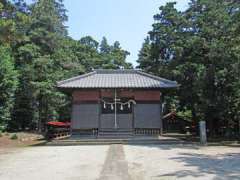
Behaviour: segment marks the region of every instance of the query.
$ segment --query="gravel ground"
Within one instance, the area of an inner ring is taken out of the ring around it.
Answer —
[[[240,148],[217,146],[213,147],[201,147],[190,145],[131,145],[126,145],[96,146],[93,145],[89,146],[47,146],[39,147],[19,148],[4,154],[0,154],[0,180],[94,180],[146,180],[173,180],[177,179],[204,180],[217,180],[240,179]]]
[[[47,146],[43,147],[24,148],[20,150],[13,152],[9,154],[0,155],[0,180],[90,180],[97,179],[100,175],[103,164],[107,154],[108,146]]]
[[[173,180],[177,179],[192,180],[235,180],[233,179],[240,180],[240,148],[233,148],[220,146],[210,147],[212,146],[206,147],[172,145],[162,145],[160,146],[125,146],[124,148],[128,165],[128,170],[132,177],[132,179],[141,180],[139,179],[166,180]]]

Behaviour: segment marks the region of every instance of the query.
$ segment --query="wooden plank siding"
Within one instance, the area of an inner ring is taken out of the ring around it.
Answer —
[[[100,93],[99,90],[77,90],[72,93],[73,98],[73,104],[75,103],[89,101],[98,101],[100,97],[114,97],[114,92],[110,90],[100,90]],[[149,101],[147,102],[154,101],[160,101],[160,93],[159,91],[149,90],[122,90],[118,91],[118,96],[121,97],[132,97],[134,100],[139,101]]]
[[[136,101],[158,101],[159,103],[160,99],[160,93],[159,91],[147,90],[149,91],[145,90],[146,91],[142,90],[136,90],[138,91],[134,91],[134,97]]]
[[[131,120],[133,126],[133,130],[137,129],[136,134],[147,133],[156,133],[161,132],[162,125],[161,120],[161,94],[159,90],[146,90],[118,89],[117,91],[118,97],[123,97],[130,98],[135,100],[137,104],[133,108],[133,112],[129,119],[124,116],[129,116],[129,114],[118,114],[117,118],[120,124],[123,123],[122,127],[128,129],[132,127],[125,126],[127,119]],[[71,127],[73,131],[78,129],[79,130],[88,130],[92,132],[91,129],[97,129],[97,130],[101,127],[101,123],[109,121],[109,128],[113,127],[112,123],[114,123],[114,114],[101,114],[100,98],[105,97],[114,98],[114,89],[94,89],[96,90],[87,89],[85,90],[75,90],[72,95],[73,97],[73,107]]]
[[[78,91],[74,91],[72,95],[73,99],[73,104],[75,104],[88,101],[98,101],[99,99],[99,91],[97,90],[76,90]]]

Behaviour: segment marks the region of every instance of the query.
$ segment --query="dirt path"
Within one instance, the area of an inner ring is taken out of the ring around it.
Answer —
[[[18,149],[24,147],[40,144],[44,142],[45,142],[42,135],[36,133],[26,132],[19,132],[17,133],[2,133],[0,136],[0,154],[8,153],[13,150],[16,149]],[[14,135],[16,135],[16,139],[12,139],[13,134]]]
[[[125,158],[124,150],[123,149],[123,145],[111,145],[108,151],[107,157],[104,163],[103,169],[100,176],[99,180],[130,180],[130,177],[128,171],[128,166],[127,162]]]

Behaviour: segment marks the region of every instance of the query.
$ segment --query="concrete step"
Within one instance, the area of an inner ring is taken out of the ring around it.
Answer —
[[[108,135],[101,135],[97,137],[105,140],[109,139],[112,140],[110,139],[115,140],[120,140],[118,139],[123,140],[129,139],[133,136],[128,135],[122,136],[124,135],[120,136]]]
[[[120,131],[124,132],[125,131],[133,131],[133,129],[128,129],[130,128],[126,129],[128,128],[115,128],[117,129],[111,128],[102,128],[98,130],[101,131],[112,131],[116,132],[116,131],[120,132]]]
[[[131,131],[119,131],[121,132],[117,131],[118,132],[112,131],[99,131],[98,134],[116,134],[114,135],[123,134],[133,134],[133,132]]]
[[[168,139],[164,139],[146,138],[148,139],[142,138],[108,138],[97,137],[93,138],[89,138],[71,139],[71,138],[63,140],[54,140],[47,143],[46,145],[59,146],[78,145],[101,145],[120,144],[137,144],[141,145],[148,144],[156,144],[160,145],[169,144],[192,144],[190,143],[182,140],[176,139],[171,139],[173,138]]]
[[[133,134],[133,131],[125,130],[110,130],[106,131],[99,131],[98,134],[98,138],[107,139],[127,139],[132,138]]]
[[[126,136],[129,137],[127,136],[131,137],[133,134],[133,132],[123,132],[119,133],[113,132],[100,132],[99,131],[98,136],[102,137],[100,136],[104,136],[108,137],[106,136],[119,137]]]

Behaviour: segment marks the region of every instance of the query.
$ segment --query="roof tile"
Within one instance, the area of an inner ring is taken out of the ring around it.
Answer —
[[[58,82],[57,86],[60,88],[174,88],[179,86],[176,81],[172,81],[162,78],[137,70],[96,70],[96,71],[75,77],[62,81]]]

